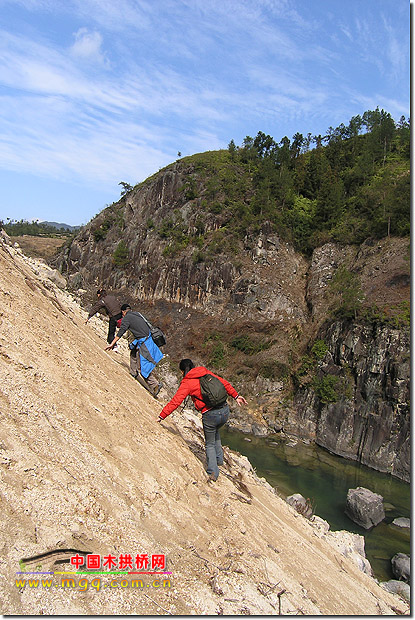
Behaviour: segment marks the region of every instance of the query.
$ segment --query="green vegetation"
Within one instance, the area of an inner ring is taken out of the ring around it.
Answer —
[[[211,367],[216,370],[221,370],[227,367],[226,355],[226,346],[223,340],[221,335],[217,332],[213,332],[206,335],[203,345],[209,359],[207,365]]]
[[[189,201],[195,199],[197,196],[197,183],[195,178],[193,177],[189,177],[186,181],[184,185],[181,189],[184,193],[185,199]]]
[[[374,325],[386,325],[398,329],[406,328],[410,327],[410,321],[411,317],[410,308],[410,300],[404,300],[398,304],[392,305],[382,309],[375,305],[363,309],[361,315],[363,319]]]
[[[249,166],[253,176],[255,193],[250,202],[250,216],[259,216],[260,220],[268,219],[282,235],[294,242],[298,249],[308,252],[327,240],[358,244],[369,236],[409,235],[410,175],[409,150],[410,126],[403,116],[397,125],[385,110],[377,109],[352,118],[348,126],[330,127],[325,137],[295,134],[291,141],[285,136],[278,144],[271,137],[259,132],[255,139],[247,137],[242,147],[232,154],[233,160],[238,158]],[[316,148],[310,151],[310,142],[315,142]]]
[[[305,355],[301,359],[301,363],[299,368],[294,378],[297,384],[302,382],[301,378],[316,370],[318,364],[325,356],[328,350],[327,346],[323,340],[316,340],[310,349],[310,353]]]
[[[408,327],[410,326],[411,313],[410,304],[410,300],[405,300],[396,306],[392,306],[390,310],[394,312],[394,316],[388,317],[389,322],[396,328],[400,328],[405,326]]]
[[[111,228],[115,221],[115,218],[111,216],[107,216],[101,225],[94,230],[93,233],[94,239],[97,243],[98,242],[106,238],[108,232]]]
[[[265,350],[269,349],[272,344],[272,342],[259,337],[254,338],[250,335],[245,333],[241,333],[233,338],[230,343],[232,347],[248,355],[253,355]]]
[[[245,247],[252,235],[277,233],[282,239],[293,244],[298,251],[308,255],[317,247],[330,241],[356,245],[371,237],[406,236],[410,234],[410,123],[404,116],[396,123],[388,112],[377,109],[353,117],[348,124],[329,128],[324,135],[294,134],[290,140],[287,136],[278,141],[260,131],[254,138],[247,135],[239,147],[231,140],[227,150],[205,152],[182,158],[171,165],[183,175],[183,183],[169,211],[161,222],[157,217],[157,210],[147,222],[147,227],[166,241],[163,256],[175,257],[188,248],[194,264],[216,260],[219,255],[238,256],[243,241]],[[342,304],[332,311],[344,316],[358,313],[360,304],[354,281],[346,282],[351,299],[344,292]],[[123,224],[113,206],[105,221],[92,232],[97,243],[105,238],[109,229],[118,224],[122,230]],[[123,196],[133,189],[128,183],[120,182]],[[158,177],[159,172],[139,185],[148,185]],[[345,272],[336,277],[347,279]]]
[[[246,378],[255,378],[259,373],[262,377],[274,380],[282,380],[290,377],[290,370],[287,364],[278,360],[272,355],[262,353],[268,350],[275,344],[275,339],[270,338],[269,329],[262,333],[252,332],[252,326],[240,326],[224,331],[214,330],[206,333],[201,347],[203,358],[207,360],[207,365],[217,372],[227,370],[234,367],[236,375],[242,374]],[[237,336],[234,335],[237,330]]]
[[[9,220],[8,217],[6,223],[0,221],[0,228],[4,228],[5,232],[10,236],[22,236],[24,235],[50,237],[64,237],[73,236],[75,232],[73,233],[69,230],[63,227],[59,228],[37,221],[33,222],[28,222],[24,220]]]
[[[114,265],[122,267],[126,266],[130,262],[129,255],[129,251],[127,246],[122,239],[118,244],[117,248],[113,254],[112,259]]]
[[[316,340],[310,348],[308,354],[302,357],[300,366],[297,371],[292,376],[295,389],[296,387],[310,388],[315,392],[322,404],[327,404],[335,402],[342,398],[351,398],[353,390],[353,379],[351,375],[350,370],[347,366],[343,366],[341,376],[333,375],[329,373],[326,374],[320,362],[324,359],[329,349],[323,340]]]
[[[332,375],[326,375],[321,378],[315,378],[312,382],[312,386],[315,392],[320,400],[323,404],[327,404],[338,401],[339,395],[337,389],[339,381],[339,377]]]
[[[265,362],[259,367],[259,374],[265,378],[273,380],[282,380],[288,378],[290,375],[290,369],[288,365],[284,363],[274,359],[270,359]]]
[[[322,403],[327,404],[339,401],[342,398],[352,399],[353,391],[353,381],[349,368],[343,368],[344,375],[340,377],[332,374],[327,374],[320,377],[314,377],[311,383],[311,386]]]
[[[133,189],[133,185],[132,187],[129,183],[122,181],[118,184],[122,186],[121,195],[122,196],[126,195],[129,192]]]
[[[331,305],[331,309],[334,317],[342,319],[348,319],[357,318],[358,314],[362,307],[362,303],[364,299],[364,295],[361,289],[359,279],[357,275],[349,270],[344,266],[340,266],[337,270],[329,287],[329,291],[333,298]]]
[[[186,248],[190,240],[187,231],[187,226],[184,224],[183,219],[179,211],[175,210],[172,216],[164,219],[161,224],[158,230],[158,234],[164,239],[168,240],[168,244],[163,251],[163,256],[172,257],[176,256],[182,250]]]
[[[388,112],[377,109],[352,118],[348,124],[329,128],[324,136],[295,134],[290,141],[287,136],[278,141],[260,131],[255,138],[247,136],[239,148],[232,139],[227,151],[212,151],[183,158],[180,162],[183,172],[189,171],[189,176],[182,188],[182,200],[193,201],[198,216],[213,215],[216,222],[215,228],[223,231],[227,238],[231,233],[236,241],[242,241],[248,232],[257,233],[262,230],[277,232],[282,238],[293,243],[298,250],[308,254],[316,247],[330,241],[358,244],[369,237],[381,238],[389,235],[404,236],[410,233],[410,122],[403,117],[396,123]],[[190,225],[184,233],[192,246],[202,234],[207,247],[211,241],[212,234],[200,229],[196,236]],[[225,253],[226,247],[218,247]]]
[[[323,340],[316,340],[311,349],[312,356],[313,356],[315,360],[322,360],[325,356],[328,351],[328,348],[326,344]]]
[[[329,306],[333,318],[343,320],[359,319],[375,325],[385,325],[395,328],[404,328],[410,326],[410,304],[409,300],[404,300],[398,304],[387,305],[381,308],[376,305],[369,306],[364,304],[364,294],[361,288],[359,279],[357,274],[352,272],[343,265],[337,269],[328,288],[331,302]]]

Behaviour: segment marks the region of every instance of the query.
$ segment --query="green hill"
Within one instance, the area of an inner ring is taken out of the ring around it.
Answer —
[[[187,178],[181,189],[183,201],[192,201],[198,211],[193,232],[189,231],[176,210],[171,212],[157,229],[161,237],[170,241],[167,252],[174,256],[190,243],[206,251],[198,253],[198,260],[203,260],[211,245],[206,247],[204,236],[206,218],[213,215],[221,232],[210,243],[225,239],[229,250],[236,249],[236,241],[247,234],[259,232],[265,223],[285,240],[292,242],[299,251],[308,254],[315,248],[330,241],[357,244],[370,237],[407,236],[410,230],[410,124],[403,116],[397,124],[388,112],[377,109],[352,118],[347,126],[330,127],[325,136],[316,136],[296,134],[291,139],[284,137],[278,142],[260,131],[255,138],[247,136],[240,147],[231,141],[227,150],[206,152],[181,159],[163,170],[173,167],[187,169]],[[154,182],[155,175],[143,183]],[[149,221],[150,228],[155,222]]]

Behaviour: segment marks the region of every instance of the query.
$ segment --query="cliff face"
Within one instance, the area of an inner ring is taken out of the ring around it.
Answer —
[[[276,234],[269,234],[267,228],[255,239],[246,238],[243,244],[230,250],[227,246],[227,232],[220,227],[220,218],[209,212],[201,219],[201,201],[187,201],[182,190],[191,171],[173,167],[150,182],[132,191],[116,205],[105,210],[89,223],[75,239],[60,261],[61,270],[68,273],[74,285],[86,286],[101,283],[115,290],[126,290],[133,299],[152,302],[162,300],[231,320],[237,314],[241,317],[260,319],[282,320],[287,317],[304,322],[308,313],[304,294],[307,263],[289,244],[282,242]],[[184,238],[194,236],[199,229],[210,243],[204,260],[200,260],[202,254],[193,245],[187,247]],[[113,255],[121,238],[128,249],[128,264],[123,268],[114,266]],[[111,226],[103,240],[95,241],[94,234],[111,221]],[[299,296],[298,285],[303,290]]]
[[[339,455],[359,461],[382,472],[389,472],[403,480],[410,481],[410,434],[409,387],[410,368],[409,349],[409,332],[385,327],[374,329],[366,326],[335,322],[319,334],[327,343],[329,351],[319,365],[316,379],[321,381],[332,376],[342,390],[337,402],[323,403],[312,389],[306,389],[299,392],[294,400],[294,408],[298,417],[293,427],[297,433],[307,437],[313,437],[318,444]]]
[[[332,451],[409,480],[409,352],[408,328],[398,315],[409,305],[409,280],[408,239],[392,238],[374,242],[368,241],[359,247],[330,243],[316,249],[310,259],[299,254],[265,222],[257,233],[246,234],[243,239],[232,236],[232,222],[223,227],[222,215],[208,211],[203,202],[208,187],[193,166],[179,162],[169,167],[133,190],[90,222],[59,257],[58,265],[73,289],[84,289],[84,303],[90,302],[97,287],[103,285],[147,313],[153,322],[157,321],[168,333],[168,352],[173,359],[190,356],[238,379],[251,397],[250,417],[240,416],[234,423],[244,430],[259,433],[283,430],[312,438]],[[335,293],[331,284],[342,267],[357,278],[359,291],[350,292],[363,300],[370,318],[333,318],[332,305],[342,293]],[[314,360],[306,372],[309,381],[295,380],[303,358],[318,339],[325,343],[324,359]],[[187,191],[191,179],[195,184],[197,197]],[[120,242],[124,253],[119,261]]]
[[[302,381],[294,399],[293,408],[286,418],[284,428],[302,436],[315,439],[318,444],[339,455],[359,461],[380,471],[388,472],[406,481],[410,482],[410,338],[409,327],[399,323],[399,315],[389,322],[370,315],[366,321],[346,320],[328,320],[324,309],[330,301],[328,297],[328,287],[338,266],[346,264],[359,274],[361,287],[368,307],[375,305],[377,309],[404,308],[409,292],[409,278],[406,265],[405,245],[402,240],[392,239],[374,243],[367,243],[358,248],[344,247],[329,244],[315,251],[311,262],[307,293],[313,322],[319,325],[315,338],[325,344],[325,355],[313,366],[313,381]]]

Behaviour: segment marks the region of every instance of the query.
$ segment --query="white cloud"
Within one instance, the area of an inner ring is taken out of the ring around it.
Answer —
[[[101,48],[103,39],[101,34],[98,31],[90,32],[87,28],[83,27],[78,30],[74,35],[75,41],[70,50],[71,53],[75,58],[94,62],[103,63],[104,61],[104,56]]]
[[[106,117],[98,121],[79,111],[70,104],[58,98],[27,97],[17,109],[13,98],[1,98],[3,138],[0,148],[0,166],[14,170],[23,170],[28,173],[66,180],[81,178],[90,181],[110,183],[119,178],[135,178],[142,174],[149,175],[157,168],[161,160],[167,163],[167,157],[158,148],[150,146],[151,139],[161,143],[154,130],[150,131],[140,125]],[[15,132],[13,123],[9,120],[13,112],[15,120],[24,128],[18,133]],[[68,120],[75,112],[78,116],[75,127],[68,124]]]
[[[397,74],[402,74],[404,45],[400,44],[391,25],[385,55],[366,16],[355,11],[358,20],[324,22],[325,12],[307,22],[290,0],[158,0],[68,0],[62,3],[45,0],[25,0],[33,22],[23,35],[0,32],[0,82],[8,96],[1,98],[0,119],[3,143],[0,147],[0,168],[31,171],[41,175],[66,179],[75,177],[103,183],[123,178],[139,180],[174,159],[178,150],[185,154],[224,147],[236,133],[247,135],[252,128],[270,133],[277,140],[296,131],[322,132],[330,125],[347,121],[354,114],[376,107],[376,96],[369,97],[355,80],[355,73],[346,71],[353,50],[355,63],[373,70],[373,62],[383,71],[388,62]],[[59,43],[35,20],[36,10],[48,12],[48,18],[65,27],[65,38]],[[386,96],[378,95],[388,111],[405,107],[398,100],[388,99],[394,108],[388,109]],[[364,101],[365,108],[356,109]]]
[[[388,60],[389,60],[389,66],[392,71],[394,78],[399,78],[405,70],[405,67],[408,67],[409,63],[409,58],[408,51],[405,46],[402,45],[402,41],[398,40],[396,33],[393,27],[385,17],[383,17],[383,21],[386,33],[385,42],[385,48]],[[409,23],[408,25],[408,31],[409,29]]]

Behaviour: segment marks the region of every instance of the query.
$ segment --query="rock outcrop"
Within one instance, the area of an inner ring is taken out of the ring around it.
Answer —
[[[293,507],[298,512],[307,518],[311,518],[313,514],[313,509],[309,499],[308,500],[298,493],[294,494],[286,498],[287,503]]]
[[[386,326],[374,327],[346,322],[333,322],[319,332],[319,337],[327,344],[328,352],[320,363],[316,376],[321,383],[327,377],[336,379],[338,390],[336,402],[323,403],[314,390],[306,389],[300,390],[295,399],[296,410],[298,415],[298,432],[305,428],[308,436],[313,436],[318,444],[341,456],[361,462],[380,471],[390,473],[406,481],[410,482],[410,430],[409,391],[410,361],[409,354],[410,336],[408,331],[396,329]]]

